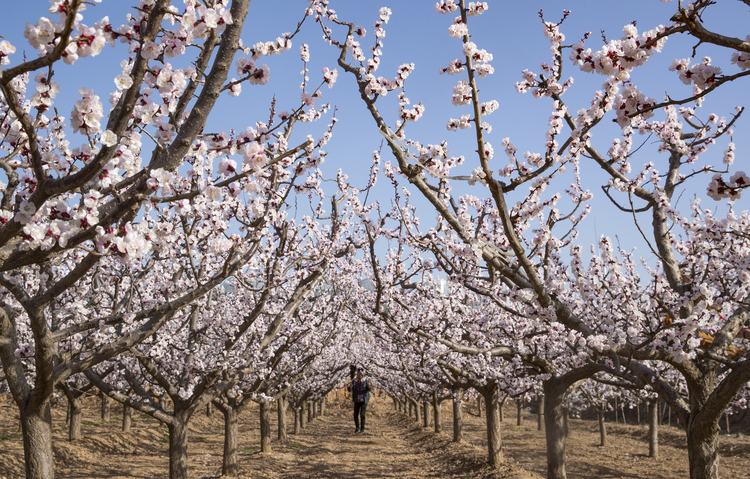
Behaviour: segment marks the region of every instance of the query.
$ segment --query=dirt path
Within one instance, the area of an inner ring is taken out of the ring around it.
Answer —
[[[356,433],[350,403],[342,401],[333,403],[324,417],[316,419],[304,427],[300,434],[292,436],[284,451],[275,451],[269,455],[254,454],[242,462],[243,473],[253,471],[248,477],[257,477],[278,479],[305,478],[355,479],[374,478],[450,478],[483,477],[490,472],[484,465],[484,451],[468,444],[459,446],[452,443],[448,435],[434,435],[402,415],[394,412],[389,398],[373,396],[368,406],[366,433]],[[513,479],[534,479],[541,476],[532,475],[515,466],[505,465],[500,471],[496,471],[491,477]]]
[[[293,479],[302,478],[358,479],[367,478],[526,479],[541,479],[546,471],[545,437],[537,428],[535,418],[524,418],[520,426],[516,426],[514,417],[507,414],[502,428],[504,463],[495,471],[486,467],[486,437],[484,417],[478,417],[474,402],[464,404],[464,444],[452,443],[451,410],[448,403],[443,405],[442,433],[438,434],[395,410],[389,397],[374,395],[368,407],[366,434],[354,434],[351,402],[332,394],[324,416],[316,418],[295,435],[289,426],[288,442],[276,441],[276,416],[272,413],[272,453],[260,454],[258,407],[253,404],[239,417],[239,478]],[[120,406],[113,406],[110,423],[103,423],[99,415],[99,400],[91,397],[84,402],[83,439],[72,443],[67,440],[64,403],[53,407],[53,445],[57,479],[147,479],[168,477],[167,428],[145,414],[134,414],[132,432],[120,432]],[[667,427],[660,428],[660,460],[648,458],[647,427],[609,423],[609,445],[600,448],[596,421],[572,420],[567,452],[569,477],[577,479],[610,479],[633,478],[674,479],[688,476],[684,431]],[[209,416],[201,412],[191,420],[188,455],[190,479],[217,479],[221,477],[223,441],[223,418],[217,411]],[[0,479],[21,479],[24,475],[22,444],[16,407],[0,397]],[[720,443],[720,471],[722,477],[750,478],[750,438],[745,434],[722,435]],[[293,424],[291,410],[286,422]]]

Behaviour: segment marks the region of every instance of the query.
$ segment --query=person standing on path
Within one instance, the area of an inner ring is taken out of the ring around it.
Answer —
[[[364,379],[364,375],[361,368],[357,370],[356,376],[346,390],[352,392],[352,397],[354,405],[354,411],[355,433],[364,432],[365,428],[366,406],[369,401],[371,388],[368,380]]]

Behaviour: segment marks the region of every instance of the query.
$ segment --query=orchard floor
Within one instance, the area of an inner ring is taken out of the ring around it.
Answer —
[[[318,417],[282,445],[275,440],[275,413],[272,414],[274,440],[271,454],[260,454],[257,407],[251,407],[240,418],[240,477],[245,478],[423,478],[475,478],[538,479],[543,477],[546,465],[544,435],[537,428],[535,420],[525,420],[517,427],[515,415],[508,408],[503,425],[503,451],[506,463],[494,471],[486,467],[486,439],[483,418],[477,417],[475,405],[467,405],[464,418],[466,444],[452,444],[452,409],[446,401],[442,408],[443,433],[437,434],[394,410],[390,398],[374,396],[368,406],[368,432],[354,435],[350,404],[340,399],[332,398],[323,417]],[[85,401],[83,439],[74,443],[67,442],[64,405],[53,407],[54,449],[57,478],[158,478],[166,476],[168,464],[166,428],[151,418],[134,413],[131,433],[120,433],[119,407],[113,407],[110,423],[101,423],[98,398]],[[646,426],[608,424],[608,445],[600,448],[598,427],[595,421],[570,420],[571,433],[568,443],[568,476],[572,479],[639,478],[662,479],[688,477],[684,432],[663,426],[660,431],[660,460],[649,459]],[[222,415],[215,411],[209,418],[203,413],[197,414],[191,425],[189,453],[191,479],[221,478],[223,431]],[[0,479],[23,478],[23,456],[16,409],[6,398],[0,398]],[[721,436],[721,477],[750,478],[750,435]]]

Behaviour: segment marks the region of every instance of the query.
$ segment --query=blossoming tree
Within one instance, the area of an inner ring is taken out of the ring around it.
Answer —
[[[27,477],[53,477],[49,400],[56,385],[137,345],[244,266],[255,256],[269,227],[285,215],[283,207],[297,178],[322,160],[315,150],[330,139],[330,128],[318,139],[293,136],[293,125],[321,118],[327,108],[307,108],[305,97],[263,120],[239,126],[229,134],[204,132],[219,95],[239,96],[243,84],[267,83],[270,70],[258,60],[289,49],[294,32],[269,42],[243,47],[242,34],[250,0],[197,2],[141,1],[120,27],[105,17],[95,23],[83,19],[92,11],[84,0],[52,0],[49,17],[27,24],[25,37],[39,53],[37,59],[21,59],[7,39],[0,43],[0,93],[3,183],[0,210],[0,280],[3,309],[0,313],[0,355],[4,377],[21,414]],[[115,79],[108,113],[96,91],[83,87],[68,119],[59,114],[54,103],[62,93],[55,79],[56,69],[72,68],[118,42],[126,46],[121,72]],[[336,71],[326,71],[320,85],[332,85]],[[305,95],[319,97],[321,92],[307,88]],[[86,297],[95,298],[96,305],[85,304]],[[229,79],[234,67],[239,78]]]

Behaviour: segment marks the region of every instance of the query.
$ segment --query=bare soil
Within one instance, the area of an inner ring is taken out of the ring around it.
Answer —
[[[324,416],[316,418],[285,443],[276,442],[275,417],[273,413],[273,453],[260,454],[258,408],[253,405],[240,417],[240,478],[255,478],[427,478],[540,479],[545,475],[546,465],[544,433],[537,430],[536,418],[524,417],[521,426],[516,426],[515,410],[506,409],[503,427],[503,450],[505,463],[495,470],[486,466],[486,435],[483,417],[478,417],[475,403],[466,405],[464,415],[465,444],[452,443],[452,409],[447,401],[442,408],[442,432],[438,434],[395,410],[389,397],[373,395],[367,411],[367,433],[355,435],[351,405],[342,394],[331,394]],[[62,403],[53,408],[54,448],[57,478],[103,478],[118,479],[167,477],[168,472],[168,439],[166,427],[150,417],[134,413],[131,433],[121,433],[120,406],[113,406],[110,423],[101,422],[98,398],[89,398],[84,403],[83,439],[72,443],[67,440],[66,405]],[[608,445],[600,448],[598,426],[595,421],[571,420],[567,452],[568,477],[586,479],[631,478],[671,479],[689,477],[684,431],[664,426],[660,430],[660,459],[648,458],[647,426],[608,424]],[[189,452],[190,478],[221,478],[223,440],[223,417],[217,410],[209,417],[200,412],[191,423]],[[16,407],[6,398],[0,398],[0,479],[16,479],[24,476],[22,443]],[[721,477],[750,478],[750,437],[744,434],[732,434],[721,437]]]

